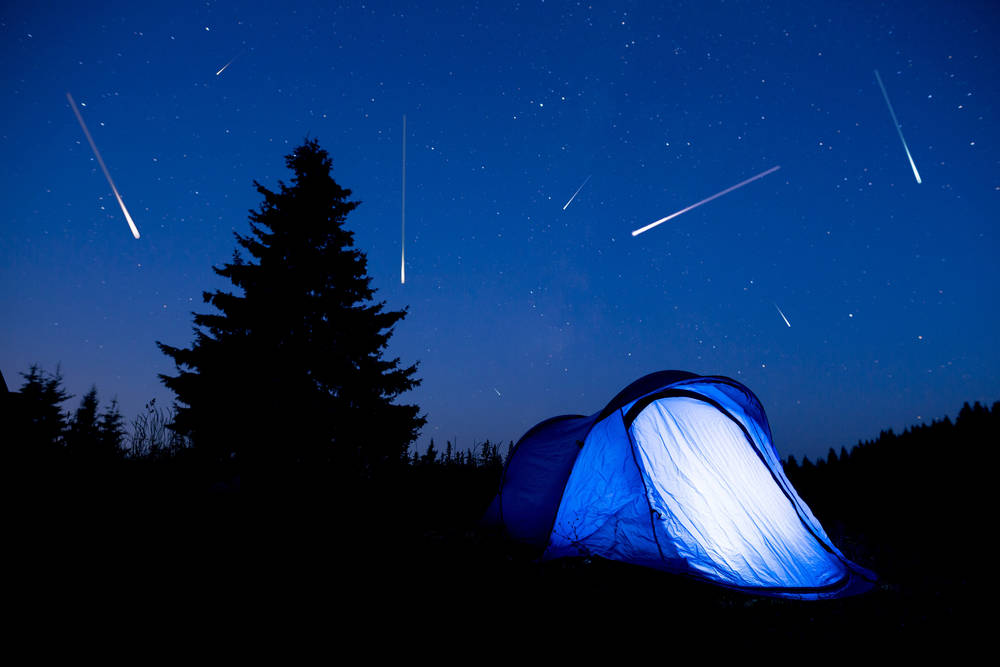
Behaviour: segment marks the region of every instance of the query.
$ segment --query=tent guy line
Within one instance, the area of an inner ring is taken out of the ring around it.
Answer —
[[[105,176],[109,183],[128,224],[135,239],[139,239],[140,235],[138,230],[125,206],[123,201],[98,150],[94,141],[71,94],[67,91],[66,96],[80,124],[96,158]]]
[[[897,119],[883,83],[877,70],[873,71],[887,105],[892,119],[900,138],[910,164],[917,183],[920,184],[922,183],[921,179],[904,138],[900,125]]]
[[[644,227],[638,229],[631,232],[632,236],[634,237],[678,216],[744,186],[771,173],[780,169],[780,165],[777,165],[765,171],[764,171],[711,196],[652,223]]]

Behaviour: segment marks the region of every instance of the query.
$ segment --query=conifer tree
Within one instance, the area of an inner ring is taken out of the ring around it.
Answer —
[[[160,378],[178,397],[174,429],[190,437],[194,450],[208,453],[217,460],[240,460],[257,455],[262,463],[336,463],[341,467],[369,471],[381,465],[405,463],[409,447],[425,421],[417,406],[395,404],[396,397],[419,384],[415,366],[401,367],[399,359],[383,360],[383,352],[396,324],[405,317],[406,311],[384,311],[384,302],[374,302],[365,253],[353,247],[353,233],[344,228],[345,217],[359,205],[331,176],[332,161],[315,140],[310,140],[286,157],[286,166],[294,172],[290,186],[281,181],[276,192],[254,182],[264,201],[250,216],[251,235],[234,234],[238,245],[251,256],[245,259],[236,250],[232,262],[214,270],[243,293],[216,291],[202,295],[219,313],[194,315],[195,341],[190,349],[157,344],[175,362],[179,374]]]
[[[422,458],[422,463],[426,465],[431,465],[435,463],[437,459],[437,452],[435,446],[433,438],[430,441],[428,448]]]
[[[123,456],[123,445],[126,434],[124,419],[119,410],[117,398],[113,398],[110,404],[100,416],[98,424],[98,436],[101,454],[105,456],[117,458]]]
[[[21,434],[24,449],[21,453],[33,458],[47,458],[57,455],[63,450],[67,422],[60,405],[71,397],[62,386],[62,376],[58,366],[54,375],[41,370],[37,365],[32,365],[27,373],[20,373],[25,380],[20,390],[19,411],[19,418],[22,425]]]
[[[93,459],[97,454],[99,443],[98,411],[99,405],[96,386],[92,386],[83,396],[79,406],[71,418],[66,435],[67,446],[71,456],[78,459]]]
[[[490,462],[490,443],[488,439],[482,443],[480,447],[479,464],[484,467],[488,466]]]

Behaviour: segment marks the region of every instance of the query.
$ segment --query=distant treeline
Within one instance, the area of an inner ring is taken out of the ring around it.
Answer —
[[[784,462],[785,473],[834,541],[848,556],[875,569],[887,581],[934,581],[934,588],[972,587],[969,571],[962,562],[973,555],[978,533],[985,518],[986,496],[993,480],[995,452],[1000,440],[1000,401],[988,408],[977,402],[964,405],[953,422],[949,417],[906,429],[901,435],[890,430],[882,431],[877,439],[857,443],[852,449],[830,450],[826,458],[813,462],[806,458],[799,463],[791,456]]]
[[[509,441],[503,453],[499,444],[487,440],[473,448],[468,448],[463,451],[453,446],[452,441],[447,441],[443,453],[437,450],[433,439],[431,439],[428,447],[423,454],[414,449],[408,463],[413,466],[419,466],[438,465],[448,467],[454,466],[463,467],[481,467],[502,470],[510,456],[514,446],[513,441]]]
[[[849,450],[843,446],[838,453],[831,447],[826,457],[811,461],[806,457],[800,463],[791,455],[783,463],[786,474],[797,489],[807,489],[810,494],[825,497],[841,496],[839,504],[851,504],[852,494],[862,489],[875,488],[882,489],[888,498],[893,488],[924,481],[929,495],[939,495],[946,490],[955,490],[963,495],[984,472],[985,459],[992,460],[994,450],[1000,442],[1000,402],[994,402],[991,409],[976,402],[972,405],[966,402],[953,422],[949,417],[912,427],[897,435],[892,429],[882,431],[876,439],[860,442]]]
[[[175,410],[157,405],[154,398],[129,422],[121,414],[115,398],[101,408],[96,385],[82,396],[75,410],[67,411],[62,405],[73,398],[64,388],[60,370],[50,374],[33,364],[25,374],[19,391],[11,392],[4,399],[7,409],[5,432],[12,437],[7,451],[37,462],[64,460],[93,466],[118,460],[160,461],[182,457],[191,449],[189,441],[171,428]],[[948,417],[910,428],[898,435],[891,430],[882,431],[876,439],[860,442],[852,448],[830,449],[826,457],[812,461],[805,456],[800,463],[793,455],[783,461],[785,471],[795,487],[817,498],[818,512],[823,510],[828,496],[833,501],[838,489],[860,489],[876,484],[885,489],[915,474],[925,474],[927,460],[936,460],[937,486],[962,485],[962,481],[943,478],[957,462],[967,471],[966,456],[975,456],[975,449],[996,447],[1000,420],[1000,401],[988,408],[978,403],[965,403],[954,422]],[[424,453],[412,448],[404,460],[411,469],[484,469],[499,477],[514,447],[513,440],[504,445],[487,440],[470,448],[460,449],[448,440],[442,452],[432,439]],[[963,443],[962,452],[953,451],[949,443]],[[850,496],[838,499],[838,505],[850,504]]]
[[[27,373],[21,373],[24,380],[19,392],[13,392],[3,398],[6,410],[5,431],[12,440],[8,451],[26,460],[45,462],[65,460],[94,465],[127,459],[159,460],[177,456],[188,447],[187,440],[169,428],[174,412],[157,405],[155,399],[146,404],[142,412],[127,423],[115,397],[101,409],[97,387],[93,386],[82,396],[76,410],[66,411],[62,405],[74,397],[65,390],[61,370],[51,374],[33,364]]]
[[[50,373],[33,364],[27,373],[21,373],[24,381],[19,391],[8,394],[4,400],[9,406],[6,428],[20,454],[35,461],[72,460],[79,463],[97,464],[119,460],[161,460],[179,457],[192,447],[189,440],[172,429],[175,410],[157,405],[154,398],[130,421],[125,421],[115,397],[101,409],[96,384],[84,394],[75,410],[65,410],[63,404],[75,397],[65,390],[61,370]],[[411,467],[481,468],[501,471],[513,447],[512,441],[505,446],[487,440],[470,448],[459,449],[448,440],[443,451],[439,451],[433,439],[423,453],[413,448],[404,461]]]

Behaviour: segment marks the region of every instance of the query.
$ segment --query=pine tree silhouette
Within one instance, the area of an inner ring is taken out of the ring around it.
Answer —
[[[437,451],[433,439],[431,439],[428,448],[420,461],[425,465],[431,465],[437,462]]]
[[[832,465],[839,463],[839,460],[836,452],[833,447],[830,447],[827,456],[826,460],[827,464]]]
[[[62,376],[58,366],[54,375],[47,373],[36,365],[32,365],[27,373],[20,373],[25,380],[20,390],[17,417],[21,425],[20,434],[22,451],[17,453],[32,459],[51,459],[61,454],[65,443],[64,439],[67,427],[66,415],[62,411],[61,404],[72,397],[62,386]]]
[[[91,460],[95,458],[100,445],[100,436],[98,418],[99,403],[96,386],[92,386],[82,398],[79,406],[71,418],[66,435],[67,448],[70,456],[77,460]]]
[[[126,435],[124,419],[119,410],[117,398],[114,398],[106,409],[101,413],[98,423],[98,438],[100,455],[110,458],[118,458],[124,455],[123,446]]]
[[[195,339],[192,348],[177,348],[158,342],[160,349],[174,360],[179,374],[160,378],[178,397],[174,429],[190,437],[193,448],[219,461],[257,458],[261,464],[330,463],[357,471],[406,462],[409,446],[425,421],[416,405],[396,405],[395,397],[419,384],[415,366],[401,367],[398,359],[386,360],[381,356],[396,323],[403,319],[407,311],[385,311],[383,302],[374,302],[364,252],[353,248],[353,233],[344,228],[345,217],[359,205],[331,176],[332,161],[315,140],[309,140],[286,158],[286,164],[294,173],[289,186],[282,181],[276,193],[255,182],[264,202],[250,214],[251,235],[235,234],[238,245],[252,256],[245,261],[236,250],[232,262],[214,270],[243,291],[243,295],[220,291],[203,295],[220,313],[194,315]]]

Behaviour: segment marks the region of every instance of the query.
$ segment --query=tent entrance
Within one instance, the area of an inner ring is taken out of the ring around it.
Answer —
[[[847,572],[842,562],[814,537],[801,521],[795,509],[743,431],[725,412],[705,401],[688,396],[672,396],[651,401],[634,414],[629,429],[653,518],[653,528],[664,558],[683,560],[691,570],[719,583],[744,588],[796,587],[806,589],[826,587],[841,580]]]

